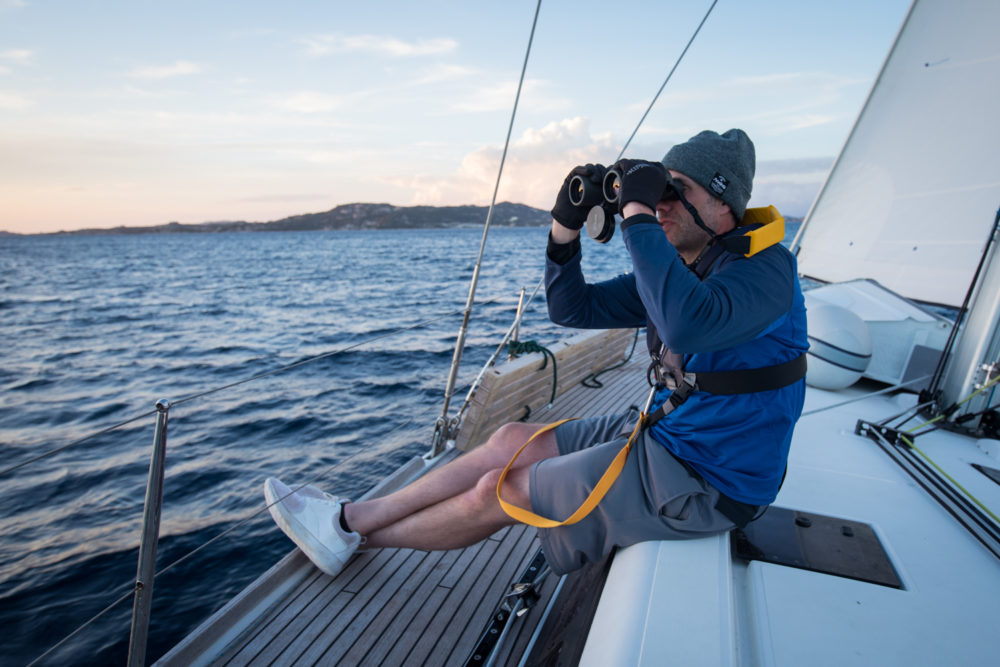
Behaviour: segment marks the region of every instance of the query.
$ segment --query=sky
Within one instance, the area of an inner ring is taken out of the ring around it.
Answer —
[[[384,202],[396,205],[487,205],[492,198],[536,7],[536,0],[474,1],[211,1],[0,0],[0,231],[21,233],[230,220],[263,222],[355,202]],[[719,0],[626,151],[626,157],[653,159],[703,129],[744,128],[756,144],[757,172],[751,205],[775,204],[786,216],[804,216],[855,120],[909,7],[909,0]],[[590,2],[545,0],[541,5],[497,198],[549,209],[566,173],[578,163],[613,163],[712,3],[708,0]]]

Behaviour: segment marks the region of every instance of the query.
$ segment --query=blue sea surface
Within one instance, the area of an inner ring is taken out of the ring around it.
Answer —
[[[426,452],[440,406],[482,233],[480,229],[12,237],[0,238],[0,324],[6,344],[0,348],[0,616],[5,636],[0,663],[18,665],[34,660],[117,600],[125,599],[47,656],[42,664],[124,664],[144,499],[158,398],[171,401],[158,569],[170,568],[155,580],[148,657],[155,660],[293,548],[264,510],[262,480],[275,474],[290,483],[314,482],[337,495],[357,497],[413,456]],[[513,319],[520,288],[534,289],[543,274],[546,228],[491,230],[452,413]],[[591,280],[611,277],[630,269],[624,246],[617,237],[606,246],[584,243],[584,271]],[[526,317],[521,336],[549,346],[568,333],[547,321],[541,290]],[[202,393],[316,357],[321,359],[199,397]],[[16,465],[68,444],[64,451],[12,470]]]

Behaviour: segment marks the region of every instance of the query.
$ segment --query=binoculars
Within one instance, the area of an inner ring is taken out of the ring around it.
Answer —
[[[618,210],[622,178],[622,171],[615,166],[607,170],[600,186],[582,175],[574,175],[568,185],[569,200],[574,206],[590,208],[586,222],[587,233],[596,241],[606,243],[612,238],[614,231],[614,212]],[[668,174],[662,199],[678,199],[680,190]]]
[[[606,202],[610,204],[617,204],[619,199],[622,173],[616,167],[607,170],[601,185],[596,184],[591,180],[580,175],[573,176],[568,185],[570,202],[576,206],[596,206]]]
[[[621,182],[621,172],[614,167],[607,171],[601,184],[596,184],[590,179],[580,175],[573,176],[568,185],[568,195],[571,205],[589,208],[585,225],[589,236],[600,243],[607,243],[614,235],[614,212],[617,208]]]

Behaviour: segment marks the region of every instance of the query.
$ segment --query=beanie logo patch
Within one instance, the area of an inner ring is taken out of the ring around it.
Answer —
[[[716,172],[710,182],[710,188],[717,196],[721,196],[725,192],[729,185],[728,180],[724,176],[717,172]]]

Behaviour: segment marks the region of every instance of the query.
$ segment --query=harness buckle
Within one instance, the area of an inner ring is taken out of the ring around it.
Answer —
[[[687,372],[679,379],[673,375],[667,378],[665,385],[671,392],[669,399],[675,408],[685,402],[691,393],[698,390],[696,373]]]

